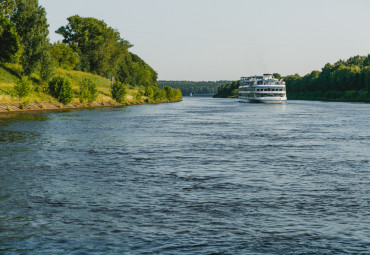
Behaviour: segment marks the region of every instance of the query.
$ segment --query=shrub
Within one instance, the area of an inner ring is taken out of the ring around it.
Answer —
[[[171,101],[172,99],[173,101],[174,93],[173,88],[169,86],[164,86],[164,89],[166,94],[166,98]]]
[[[33,73],[29,75],[31,81],[35,84],[42,84],[42,80],[39,75],[38,75],[34,73]]]
[[[148,87],[145,88],[145,96],[147,96],[149,98],[153,98],[154,94],[154,92],[152,88],[148,86]]]
[[[174,94],[175,100],[181,101],[182,99],[182,93],[180,89],[175,89]]]
[[[122,103],[123,103],[124,97],[126,93],[126,86],[120,82],[119,81],[115,81],[112,85],[111,88],[112,98],[116,100],[117,102]]]
[[[73,99],[73,92],[71,82],[68,78],[64,77],[65,76],[57,75],[59,76],[54,76],[50,82],[49,83],[49,91],[51,95],[57,99],[60,103],[65,104],[65,105],[70,103]]]
[[[22,98],[28,96],[32,91],[31,83],[29,79],[27,77],[23,76],[15,86],[14,88],[18,97]]]
[[[23,75],[24,71],[22,66],[18,64],[10,63],[1,63],[0,66],[10,73],[15,76],[17,76],[17,78],[21,78]]]
[[[81,83],[80,86],[80,100],[82,103],[86,101],[87,101],[90,103],[96,100],[98,93],[96,84],[90,79],[88,78],[84,78]]]

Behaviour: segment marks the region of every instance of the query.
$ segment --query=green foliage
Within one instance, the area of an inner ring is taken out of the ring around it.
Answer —
[[[19,41],[19,37],[16,31],[16,29],[15,25],[11,22],[10,22],[8,18],[0,16],[0,62],[14,62],[14,63],[18,62],[20,55],[21,46]]]
[[[154,87],[153,89],[154,95],[153,99],[156,101],[165,101],[167,98],[166,91],[163,89],[157,88],[159,87]]]
[[[46,82],[50,80],[50,79],[54,74],[54,70],[52,58],[49,50],[45,50],[42,54],[42,55],[39,67],[39,74],[41,79]]]
[[[193,81],[166,81],[162,80],[157,82],[162,86],[169,86],[174,88],[178,88],[182,91],[182,95],[199,94],[209,94],[213,95],[217,93],[219,85],[223,85],[228,83],[231,81],[198,81],[200,82]]]
[[[125,84],[129,84],[133,86],[145,86],[143,87],[153,86],[157,80],[157,73],[138,56],[128,51],[128,49],[133,46],[126,40],[121,38],[120,34],[117,30],[110,27],[103,21],[93,18],[84,18],[77,15],[68,18],[68,24],[59,28],[56,32],[64,37],[63,43],[66,43],[73,52],[78,55],[80,60],[74,68],[77,70],[81,70],[106,77],[115,76],[117,80]],[[55,49],[55,59],[60,59],[60,49]],[[63,67],[61,63],[59,65]]]
[[[21,65],[12,63],[1,63],[1,67],[11,74],[18,77],[19,79],[23,76],[24,70],[23,72],[23,67]]]
[[[126,50],[123,59],[120,61],[118,70],[117,71],[117,78],[122,82],[130,84],[134,86],[146,86],[144,87],[153,86],[156,82],[158,74],[138,56]]]
[[[237,89],[233,89],[231,92],[231,97],[235,98],[239,96],[238,95],[239,90]]]
[[[48,35],[49,34],[45,8],[38,5],[38,0],[17,0],[17,8],[15,14],[11,17],[11,21],[15,23],[17,32],[21,39],[21,43],[23,50],[22,55],[20,59],[26,75],[43,70],[41,75],[39,76],[47,78],[50,76],[50,67],[45,66],[52,63],[47,59],[48,55],[44,53],[48,51],[49,44]]]
[[[98,93],[96,84],[90,79],[86,78],[84,78],[81,83],[80,86],[80,101],[83,102],[87,101],[90,103],[96,100]]]
[[[182,94],[180,89],[175,89],[174,92],[174,100],[177,101],[181,101],[182,99]]]
[[[49,83],[49,91],[52,96],[57,99],[60,103],[65,104],[65,105],[70,103],[73,99],[73,92],[71,82],[69,79],[63,76],[59,75],[53,77]]]
[[[123,103],[124,99],[125,94],[126,95],[127,90],[125,84],[122,83],[118,81],[116,81],[112,84],[111,88],[111,92],[113,100],[114,98],[117,102],[122,103]]]
[[[11,17],[11,16],[14,12],[15,9],[17,5],[15,0],[0,0],[0,16],[3,16],[7,18]]]
[[[240,81],[233,81],[233,82],[219,86],[218,89],[218,93],[215,95],[213,96],[216,98],[224,98],[233,97],[237,96],[239,85],[240,87]]]
[[[172,87],[166,86],[164,88],[166,94],[166,98],[170,101],[172,101],[174,98],[174,92]]]
[[[154,94],[153,88],[148,86],[148,87],[145,88],[145,96],[146,96],[151,99],[153,98]]]
[[[288,99],[328,100],[333,101],[369,101],[368,94],[363,92],[369,92],[370,68],[370,55],[366,56],[358,56],[352,57],[345,61],[341,60],[332,65],[328,63],[322,69],[322,71],[314,71],[302,77],[298,75],[291,75],[284,78],[286,82]]]
[[[273,77],[279,80],[283,77],[278,73],[273,73]]]
[[[22,77],[17,75],[12,72],[9,72],[8,69],[3,67],[3,64],[1,64],[0,67],[0,84],[16,84],[19,80]],[[3,88],[0,87],[0,93]]]
[[[66,44],[65,43],[57,42],[52,45],[51,48],[50,52],[53,60],[56,66],[61,67],[68,70],[71,70],[75,68],[79,61],[79,56],[77,52],[74,52],[72,48]]]
[[[69,44],[81,57],[81,62],[80,69],[107,77],[115,73],[116,70],[120,61],[123,57],[124,50],[130,47],[131,45],[128,41],[121,39],[120,34],[117,30],[107,26],[106,22],[93,18],[83,18],[77,15],[68,18],[69,25],[60,27],[56,32],[64,37],[63,42]]]
[[[24,75],[14,87],[15,90],[18,97],[21,98],[28,96],[32,91],[31,81],[25,76]]]

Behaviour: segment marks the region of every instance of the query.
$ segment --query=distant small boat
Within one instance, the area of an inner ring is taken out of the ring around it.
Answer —
[[[188,95],[191,97],[194,95],[191,93]]]
[[[242,101],[264,103],[285,103],[287,99],[286,94],[286,86],[284,81],[274,78],[272,74],[263,74],[263,76],[257,76],[241,77],[238,98],[242,100]]]

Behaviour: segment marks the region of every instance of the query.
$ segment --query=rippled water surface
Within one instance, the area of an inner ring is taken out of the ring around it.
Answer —
[[[0,118],[0,254],[370,254],[370,104],[335,103],[290,101],[285,105],[244,104],[232,99],[185,98],[183,102],[171,104],[147,105],[122,108],[8,116]]]

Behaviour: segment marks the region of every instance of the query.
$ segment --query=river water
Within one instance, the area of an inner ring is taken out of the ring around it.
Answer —
[[[370,104],[291,101],[284,105],[249,104],[230,99],[186,98],[180,103],[137,106],[51,113],[15,115],[0,119],[0,254],[370,254]]]

